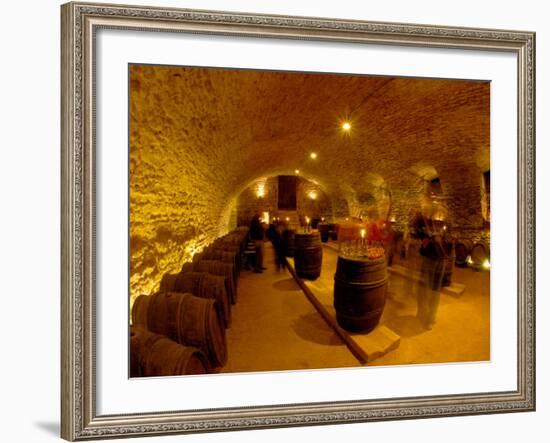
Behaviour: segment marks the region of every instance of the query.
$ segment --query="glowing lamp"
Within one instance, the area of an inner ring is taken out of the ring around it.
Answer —
[[[360,232],[361,238],[364,239],[365,237],[366,231],[365,229],[361,229]]]
[[[488,259],[485,259],[483,263],[482,262],[482,267],[487,270],[491,269],[490,268],[490,263]]]
[[[300,172],[299,168],[298,170],[297,168],[295,171],[295,174],[299,174]]]
[[[342,125],[342,129],[345,131],[349,131],[351,128],[351,124],[348,122],[344,122]]]
[[[310,153],[310,157],[311,159],[315,159],[317,158],[317,154],[315,152],[311,152],[313,153]]]
[[[317,193],[314,191],[310,191],[308,195],[310,199],[315,200],[317,197]]]

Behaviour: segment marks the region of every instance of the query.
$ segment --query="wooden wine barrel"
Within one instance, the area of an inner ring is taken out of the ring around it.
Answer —
[[[174,292],[174,290],[176,280],[179,274],[174,274],[166,273],[162,278],[160,285],[160,292]],[[179,292],[180,291],[175,291],[175,292]]]
[[[241,264],[241,249],[240,245],[236,245],[222,242],[219,239],[213,242],[209,247],[209,250],[216,251],[212,253],[216,255],[220,258],[211,257],[214,259],[218,259],[222,261],[231,262],[235,263],[237,271],[237,274],[240,273]],[[209,256],[204,258],[210,258]]]
[[[319,231],[314,231],[310,233],[296,233],[294,239],[294,265],[296,272],[299,277],[314,280],[320,276],[322,263],[322,245],[320,241]]]
[[[212,246],[205,250],[205,251],[202,255],[202,259],[217,260],[225,263],[229,263],[233,265],[233,278],[236,282],[239,276],[238,267],[238,263],[236,259],[236,254],[237,253]]]
[[[132,325],[136,326],[140,326],[147,329],[147,313],[150,300],[149,296],[141,294],[134,301],[131,312]]]
[[[183,346],[164,336],[150,332],[141,328],[132,328],[130,335],[131,373],[131,377],[140,376],[166,376],[200,374],[205,374],[209,372],[209,363],[204,353],[195,347]]]
[[[387,277],[385,257],[373,260],[353,259],[339,256],[335,275],[334,294],[334,304],[338,324],[347,331],[369,333],[378,325],[385,306],[387,287]]]
[[[473,245],[471,241],[466,239],[457,240],[455,244],[455,262],[456,266],[463,267],[467,267],[467,257],[470,255],[471,249]]]
[[[225,277],[210,274],[202,272],[190,272],[188,273],[182,273],[178,274],[173,290],[174,292],[185,293],[191,293],[202,298],[214,299],[224,328],[228,328],[231,323],[231,304],[226,290]]]
[[[221,262],[217,260],[202,260],[194,264],[193,271],[206,272],[211,274],[225,277],[226,290],[232,304],[235,304],[237,300],[237,282],[234,278],[234,266],[233,264]]]
[[[159,293],[148,297],[140,295],[134,304],[132,315],[135,326],[142,327],[156,333],[164,335],[181,344],[189,346],[195,346],[205,353],[212,367],[219,367],[226,363],[227,356],[225,330],[221,325],[221,321],[217,311],[214,306],[214,300],[200,298],[188,293]],[[141,302],[142,298],[149,298],[148,302]]]
[[[475,243],[472,247],[470,252],[471,262],[471,266],[476,269],[482,269],[485,262],[490,260],[490,253],[489,244],[484,241],[480,241]]]
[[[185,273],[188,272],[193,272],[194,266],[192,262],[187,262],[182,265],[181,272]]]
[[[289,229],[285,229],[283,232],[283,245],[286,257],[293,257],[294,255],[294,246],[295,230]]]
[[[319,234],[320,232],[321,241],[324,243],[328,242],[329,238],[329,224],[323,223],[319,223],[318,226]]]

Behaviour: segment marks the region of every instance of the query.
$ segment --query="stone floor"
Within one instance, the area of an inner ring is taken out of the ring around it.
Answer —
[[[401,336],[400,347],[369,363],[369,365],[385,365],[431,363],[486,361],[490,359],[490,293],[489,289],[490,273],[455,267],[453,271],[453,281],[464,285],[464,292],[458,297],[442,292],[435,326],[429,331],[423,328],[416,319],[416,313],[418,285],[410,280],[395,274],[389,273],[388,291],[385,309],[380,324]],[[333,276],[336,269],[337,251],[325,245],[323,252],[323,271],[317,285],[323,283],[333,289]],[[411,265],[396,257],[395,264],[403,266]],[[419,260],[411,266],[419,268]]]
[[[250,271],[243,271],[239,280],[237,305],[233,305],[231,327],[227,330],[228,362],[219,372],[240,372],[329,368],[359,366],[360,364],[330,326],[328,326],[307,299],[287,269],[277,270],[275,264],[275,257],[271,243],[265,242],[265,265],[268,269],[261,274],[256,274]]]
[[[266,241],[265,272],[259,275],[246,270],[240,274],[238,303],[233,306],[233,319],[231,328],[227,330],[228,361],[220,372],[239,372],[327,368],[361,366],[359,362],[332,328],[318,313],[287,270],[275,270],[273,247]],[[384,365],[482,361],[490,359],[490,318],[489,273],[454,268],[454,281],[465,285],[465,292],[458,297],[442,293],[437,322],[432,330],[426,331],[416,322],[416,285],[395,273],[389,276],[388,298],[381,324],[400,336],[399,347],[373,361],[369,361],[368,365]],[[312,285],[328,291],[324,298],[318,295],[324,305],[331,304],[327,294],[331,289],[338,254],[332,249],[325,246],[324,251],[322,276]]]

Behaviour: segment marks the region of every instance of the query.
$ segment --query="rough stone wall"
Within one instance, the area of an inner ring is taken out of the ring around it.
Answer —
[[[130,67],[130,280],[131,296],[155,291],[164,272],[174,272],[198,250],[235,224],[239,194],[258,178],[292,174],[299,168],[301,176],[317,181],[330,200],[334,217],[357,215],[375,205],[380,211],[391,202],[391,212],[398,226],[405,224],[409,212],[422,206],[425,181],[416,165],[425,165],[440,178],[450,220],[455,229],[482,236],[482,171],[489,169],[490,120],[489,115],[490,82],[295,73],[223,69],[140,66]],[[344,133],[340,125],[345,120],[351,122],[351,131]],[[381,180],[392,200],[378,191]],[[318,154],[315,160],[308,155],[313,150]]]
[[[240,225],[248,225],[255,212],[261,213],[267,211],[271,217],[278,216],[278,177],[261,178],[250,185],[238,196],[237,203],[237,223]],[[310,218],[319,217],[325,217],[328,221],[332,216],[332,209],[329,198],[319,185],[311,181],[298,177],[297,182],[296,208],[297,215],[302,217],[309,216]],[[258,196],[258,189],[263,189],[263,197]],[[315,193],[316,199],[311,199],[311,192]]]
[[[254,182],[241,193],[238,197],[237,204],[237,225],[248,225],[255,213],[269,212],[270,218],[277,212],[278,200],[278,177],[270,177],[268,178],[262,178]]]
[[[297,211],[299,216],[303,217],[308,216],[310,219],[323,217],[328,220],[332,218],[333,215],[332,208],[329,198],[319,185],[311,181],[299,178],[297,182]],[[315,198],[311,198],[314,194]]]

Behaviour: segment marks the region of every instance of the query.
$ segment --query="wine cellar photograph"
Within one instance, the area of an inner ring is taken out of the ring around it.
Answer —
[[[130,377],[146,377],[490,361],[490,334],[490,239],[491,217],[490,119],[491,81],[329,73],[132,64],[128,66],[129,98],[129,343]]]

